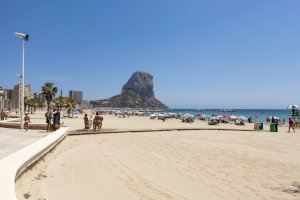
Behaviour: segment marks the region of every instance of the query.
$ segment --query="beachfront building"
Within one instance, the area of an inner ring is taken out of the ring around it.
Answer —
[[[83,92],[82,91],[78,91],[70,90],[69,93],[69,98],[75,99],[73,100],[77,103],[78,103],[82,102],[83,98]]]
[[[19,109],[20,105],[19,98],[21,96],[22,88],[22,84],[20,83],[16,85],[15,85],[13,89],[12,90],[12,105],[13,109]],[[25,85],[24,96],[25,98],[29,99],[34,98],[34,95],[32,91],[32,87],[31,84],[27,84],[29,85]]]
[[[1,86],[0,88],[0,110],[4,110],[4,109],[5,95],[6,97],[5,91]]]
[[[11,107],[12,94],[12,90],[8,89],[3,89],[5,88],[0,87],[0,110],[11,110],[12,106]]]
[[[45,97],[46,96],[42,93],[34,93],[34,98],[38,103],[40,108],[41,107],[43,108],[46,107],[47,103]]]

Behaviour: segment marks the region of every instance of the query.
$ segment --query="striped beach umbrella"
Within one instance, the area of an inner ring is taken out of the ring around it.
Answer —
[[[286,108],[288,109],[292,109],[290,110],[294,109],[298,109],[300,107],[297,105],[290,105]]]

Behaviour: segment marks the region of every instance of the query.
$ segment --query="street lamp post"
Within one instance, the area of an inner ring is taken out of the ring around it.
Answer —
[[[15,75],[19,78],[18,89],[18,116],[21,117],[21,107],[22,103],[21,105],[22,90],[22,74],[17,74]],[[22,129],[21,126],[20,128]]]
[[[25,41],[28,41],[29,39],[29,35],[23,34],[24,33],[19,33],[15,32],[14,35],[18,38],[22,39],[22,70],[21,79],[22,77],[21,88],[22,92],[21,93],[21,99],[20,104],[21,102],[20,109],[20,129],[23,129],[24,110],[24,105],[25,87]]]

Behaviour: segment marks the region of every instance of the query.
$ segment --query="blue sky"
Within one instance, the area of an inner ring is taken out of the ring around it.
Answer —
[[[6,0],[1,2],[0,13],[0,85],[8,88],[17,83],[16,73],[20,73],[21,63],[21,42],[14,37],[14,31],[29,33],[31,37],[26,49],[26,81],[33,84],[34,90],[38,91],[44,82],[52,81],[67,94],[68,89],[83,90],[86,98],[90,100],[106,98],[120,93],[121,87],[135,70],[147,71],[154,75],[155,93],[157,97],[172,108],[284,108],[289,104],[300,104],[299,82],[300,84],[300,0],[253,0],[249,1],[233,0],[150,0],[145,0],[65,1],[54,0],[48,1],[10,1]]]

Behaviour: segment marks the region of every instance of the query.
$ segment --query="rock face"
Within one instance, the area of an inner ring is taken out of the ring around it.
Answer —
[[[151,74],[142,72],[134,72],[131,77],[125,85],[123,86],[121,94],[125,93],[129,91],[134,91],[139,94],[145,97],[150,98],[155,98],[153,88],[153,77]]]
[[[154,109],[167,109],[168,107],[155,98],[153,87],[153,77],[151,74],[143,72],[134,72],[131,77],[126,84],[123,85],[122,90],[120,95],[115,96],[108,99],[93,101],[91,101],[91,104],[98,107],[124,108],[131,108]]]

